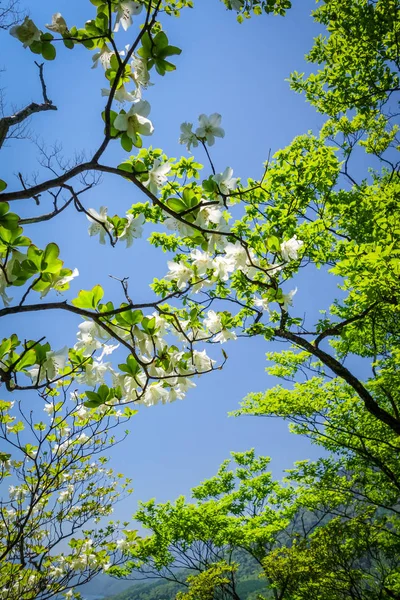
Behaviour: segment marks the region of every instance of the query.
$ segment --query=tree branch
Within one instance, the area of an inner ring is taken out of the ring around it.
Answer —
[[[57,110],[57,107],[52,104],[51,100],[49,100],[43,74],[43,64],[34,63],[39,67],[39,76],[42,88],[44,102],[40,104],[33,102],[13,115],[6,117],[0,118],[0,149],[2,146],[7,136],[9,129],[24,121],[33,114],[50,110]]]
[[[379,406],[370,393],[358,379],[344,366],[332,356],[317,347],[300,336],[284,329],[280,328],[274,332],[279,337],[290,341],[303,348],[321,360],[323,364],[330,368],[334,373],[348,383],[354,390],[362,400],[367,411],[380,421],[387,425],[398,435],[400,435],[400,421],[388,412]]]

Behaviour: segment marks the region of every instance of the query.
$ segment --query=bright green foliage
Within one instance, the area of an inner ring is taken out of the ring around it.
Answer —
[[[293,524],[298,510],[294,502],[295,493],[293,488],[282,486],[272,479],[271,473],[267,471],[270,460],[266,457],[256,457],[253,449],[243,453],[232,453],[232,468],[229,460],[224,462],[216,475],[192,490],[193,503],[187,503],[182,496],[175,503],[157,504],[153,501],[143,503],[134,518],[153,534],[143,538],[131,551],[131,566],[143,573],[157,572],[160,577],[168,578],[168,574],[178,566],[187,570],[177,574],[177,580],[188,586],[188,592],[181,595],[181,599],[201,597],[207,599],[213,597],[212,593],[235,598],[235,590],[242,571],[235,561],[240,557],[240,563],[250,561],[252,573],[259,571],[263,559],[275,548],[279,548],[284,541],[290,542]],[[198,571],[198,575],[190,577],[191,569]]]
[[[238,567],[233,564],[228,564],[224,561],[219,562],[212,564],[204,571],[196,575],[188,576],[187,580],[188,588],[188,592],[179,592],[176,596],[176,600],[214,600],[215,596],[220,594],[224,594],[225,590],[230,586],[233,575]]]
[[[398,38],[400,31],[398,0],[379,0],[372,2],[368,0],[324,0],[314,12],[314,19],[325,26],[329,35],[321,35],[314,41],[314,45],[307,57],[308,61],[322,66],[321,70],[307,78],[297,73],[292,74],[291,82],[294,89],[304,91],[308,100],[322,113],[334,118],[353,108],[363,114],[373,114],[376,109],[380,109],[399,88],[398,66]]]
[[[287,10],[290,9],[292,4],[290,0],[222,0],[228,9],[233,10],[238,12],[237,20],[241,23],[245,18],[247,19],[254,15],[258,16],[264,14],[285,15]]]

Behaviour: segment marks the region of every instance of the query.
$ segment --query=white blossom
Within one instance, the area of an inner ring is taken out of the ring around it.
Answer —
[[[169,230],[177,232],[183,237],[192,235],[194,231],[192,227],[178,220],[173,217],[167,217],[163,223]]]
[[[25,17],[25,18],[22,24],[11,27],[9,31],[12,36],[16,38],[23,43],[24,48],[28,47],[35,41],[40,41],[41,37],[41,32],[34,23],[29,17]]]
[[[239,242],[234,243],[236,244],[228,243],[225,248],[225,255],[227,260],[231,265],[232,271],[237,269],[244,270],[248,265],[248,256],[246,250]]]
[[[190,389],[196,387],[196,385],[191,378],[187,377],[183,378],[179,378],[179,387],[181,391],[186,392]]]
[[[213,262],[213,276],[220,279],[222,281],[228,281],[230,274],[233,270],[232,263],[224,256],[217,256]]]
[[[92,321],[83,321],[78,327],[77,339],[78,340],[74,347],[75,350],[83,350],[83,356],[90,356],[94,351],[103,347],[103,343],[109,336],[95,323]]]
[[[289,306],[293,306],[293,298],[294,296],[297,292],[297,287],[293,290],[292,290],[287,294],[283,294],[283,299],[282,306],[285,311],[287,311]]]
[[[131,140],[135,142],[137,134],[148,136],[152,134],[154,130],[153,124],[147,117],[149,114],[151,109],[150,105],[147,101],[137,100],[131,107],[127,113],[119,113],[115,119],[113,126],[119,131],[125,132]]]
[[[144,182],[144,186],[147,187],[152,194],[157,195],[158,189],[162,187],[165,182],[167,182],[167,178],[166,174],[171,170],[171,164],[166,162],[162,163],[158,158],[154,162],[152,169],[148,172],[149,178],[148,180]]]
[[[208,252],[203,252],[199,249],[195,249],[189,254],[193,262],[192,263],[196,268],[199,276],[205,275],[208,270],[213,268],[213,260],[211,256]]]
[[[62,503],[63,502],[70,499],[73,495],[75,489],[73,484],[68,484],[66,489],[60,492],[59,496],[58,497],[58,502]]]
[[[131,247],[133,243],[133,240],[141,237],[143,232],[143,227],[145,220],[144,214],[139,214],[136,218],[131,214],[127,214],[126,217],[128,221],[127,225],[122,233],[119,237],[120,240],[126,241],[126,248]]]
[[[210,206],[212,207],[206,207],[202,208],[199,212],[204,216],[205,220],[213,224],[214,224],[218,225],[222,219],[223,218],[223,214],[221,210],[219,208]]]
[[[65,20],[62,16],[60,12],[53,14],[52,19],[52,23],[46,25],[46,28],[53,32],[58,33],[62,35],[66,34],[68,32],[68,28]]]
[[[131,64],[132,72],[131,76],[137,88],[136,95],[139,98],[141,98],[141,92],[142,88],[147,90],[148,86],[153,85],[150,80],[150,76],[147,65],[147,60],[139,56],[133,55]]]
[[[164,279],[176,281],[177,286],[180,290],[184,289],[192,277],[193,273],[191,269],[181,262],[168,261],[168,265],[169,271]]]
[[[11,485],[10,487],[9,485],[9,496],[11,501],[15,501],[19,502],[23,501],[28,492],[28,491],[20,486],[15,486]]]
[[[107,220],[107,207],[101,206],[99,214],[94,208],[89,208],[87,217],[91,224],[89,227],[88,232],[90,236],[94,236],[99,235],[100,244],[104,245],[106,240],[106,235],[110,228],[110,225]]]
[[[173,402],[177,400],[183,400],[185,397],[185,392],[180,386],[176,386],[169,389],[169,396],[168,398],[169,402]]]
[[[229,340],[233,340],[237,339],[236,333],[227,329],[222,327],[222,323],[220,317],[215,311],[211,310],[207,312],[207,316],[204,321],[205,325],[210,332],[217,335],[215,336],[214,341],[218,342],[223,343]]]
[[[167,402],[169,394],[168,389],[164,388],[161,382],[156,382],[158,383],[151,384],[147,389],[141,401],[141,402],[147,406],[152,406],[158,404],[160,400],[164,403]]]
[[[116,541],[116,545],[118,550],[123,553],[127,551],[128,550],[130,546],[129,542],[125,539],[121,538],[123,539],[119,539]]]
[[[86,419],[90,412],[90,410],[82,404],[74,411],[74,415],[79,419],[81,420]]]
[[[208,117],[204,114],[199,115],[199,126],[196,130],[196,136],[204,140],[211,146],[215,143],[215,137],[223,138],[225,134],[224,130],[220,126],[222,117],[219,113],[214,113]]]
[[[181,134],[179,138],[179,143],[186,145],[188,151],[190,151],[191,146],[196,147],[198,146],[198,140],[196,134],[192,131],[193,123],[185,122],[180,125]]]
[[[28,373],[32,380],[35,384],[45,380],[53,381],[58,374],[64,369],[68,360],[68,354],[69,350],[67,346],[65,347],[57,351],[48,351],[46,354],[46,359],[42,365],[31,368]]]
[[[92,55],[92,59],[93,63],[92,68],[97,68],[99,62],[105,70],[109,69],[111,64],[111,58],[115,53],[105,43],[99,51]]]
[[[295,234],[292,238],[286,241],[282,242],[280,248],[282,257],[284,261],[297,260],[298,256],[298,250],[303,246],[304,242],[300,240],[297,240],[297,236]]]
[[[136,101],[138,97],[137,97],[136,93],[132,93],[127,91],[123,85],[118,89],[116,90],[113,97],[116,101],[121,103],[128,102],[132,102]],[[102,88],[101,91],[102,96],[109,96],[111,90],[107,88]]]
[[[214,341],[216,342],[220,342],[221,344],[230,340],[236,340],[237,336],[235,332],[224,328],[215,336]]]
[[[56,411],[56,408],[54,404],[52,403],[47,403],[44,408],[43,410],[45,411],[48,416],[53,416]]]
[[[141,2],[137,2],[129,0],[121,1],[117,7],[117,14],[114,32],[118,32],[121,24],[125,32],[132,24],[132,16],[138,15],[142,11],[143,5]]]
[[[215,333],[221,330],[222,326],[221,319],[219,315],[213,310],[209,310],[207,314],[207,316],[204,320],[204,324],[208,330],[212,333]]]
[[[111,368],[111,363],[107,362],[103,362],[99,360],[95,360],[92,364],[87,364],[84,372],[79,375],[78,380],[86,385],[93,386],[104,383],[105,376],[110,372]]]
[[[229,195],[230,191],[234,190],[237,186],[238,178],[233,178],[233,168],[227,167],[223,173],[217,174],[213,176],[213,179],[217,184],[220,192],[225,195]]]
[[[257,307],[262,309],[262,311],[269,311],[269,304],[266,298],[259,298],[255,296],[254,299],[254,305]]]
[[[192,362],[198,372],[204,372],[210,370],[215,362],[216,361],[208,357],[205,350],[201,351],[194,351],[193,353]]]

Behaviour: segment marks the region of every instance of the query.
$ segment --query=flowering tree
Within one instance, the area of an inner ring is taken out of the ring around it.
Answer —
[[[9,394],[31,390],[52,392],[71,381],[82,386],[76,411],[85,410],[90,423],[110,414],[130,416],[129,402],[148,406],[183,398],[197,376],[221,367],[226,359],[225,351],[217,363],[206,352],[207,344],[234,341],[239,335],[286,341],[293,347],[276,358],[275,374],[290,377],[310,368],[316,379],[301,388],[307,395],[279,388],[250,398],[242,410],[254,414],[277,414],[301,423],[301,431],[318,436],[326,421],[351,423],[332,444],[361,456],[392,480],[398,475],[369,444],[378,436],[391,458],[397,453],[400,424],[397,375],[399,286],[398,133],[394,98],[399,89],[399,0],[323,0],[313,16],[330,34],[317,38],[307,59],[322,67],[309,77],[293,72],[290,84],[328,118],[318,135],[302,135],[267,160],[261,180],[240,181],[229,166],[214,164],[211,147],[224,136],[220,114],[200,115],[198,125],[182,123],[180,141],[189,151],[206,153],[207,174],[199,177],[203,166],[187,155],[175,161],[160,150],[141,146],[154,130],[145,93],[152,79],[175,70],[174,57],[182,52],[167,39],[168,19],[193,6],[191,0],[90,0],[85,27],[72,26],[57,12],[45,31],[27,17],[10,31],[27,49],[46,60],[55,60],[60,45],[66,53],[80,46],[92,53],[93,64],[103,67],[106,81],[101,141],[91,158],[64,165],[47,156],[52,176],[32,185],[21,177],[19,189],[12,191],[6,176],[0,182],[0,294],[4,304],[0,317],[47,311],[69,312],[77,317],[77,341],[73,347],[52,348],[44,337],[28,341],[23,331],[4,338],[0,346],[0,380]],[[26,234],[35,224],[49,221],[74,208],[89,220],[89,234],[104,244],[134,244],[146,223],[161,225],[149,238],[149,243],[173,254],[164,278],[151,283],[153,295],[145,304],[131,297],[126,279],[121,280],[121,302],[107,301],[101,286],[81,290],[76,297],[60,301],[54,294],[67,292],[78,271],[63,265],[56,241],[41,249]],[[311,265],[327,269],[343,288],[340,296],[315,323],[296,315],[294,276]],[[128,206],[123,215],[110,215],[107,207],[86,208],[83,194],[97,184],[99,174],[123,178],[143,195],[143,202]],[[42,63],[36,63],[43,93],[42,103],[35,103],[0,119],[0,144],[34,113],[55,110]],[[224,0],[224,4],[241,20],[264,12],[284,15],[291,3],[285,0]],[[52,204],[41,216],[18,216],[20,202],[44,204],[46,200]],[[104,152],[117,143],[128,153],[121,164],[107,164]],[[360,377],[352,367],[351,356],[361,357],[372,375]],[[129,47],[121,48],[118,43],[120,29],[135,31]],[[354,157],[363,151],[368,172],[352,168]],[[125,359],[116,366],[108,357],[120,346],[126,351]],[[384,507],[391,511],[396,503],[391,495]],[[368,436],[364,430],[366,423],[375,431]],[[389,592],[396,593],[395,584],[390,583]],[[354,489],[366,482],[358,479]]]
[[[123,534],[118,522],[105,523],[104,518],[111,514],[115,503],[130,491],[129,482],[114,474],[102,453],[118,442],[113,431],[121,420],[111,411],[97,419],[89,419],[84,407],[78,405],[78,398],[65,388],[57,394],[43,395],[45,416],[43,420],[35,419],[32,411],[27,412],[21,402],[16,417],[13,408],[14,402],[0,401],[0,437],[2,444],[0,455],[0,482],[13,481],[9,488],[9,497],[0,501],[0,554],[1,558],[0,577],[0,597],[4,600],[39,598],[50,598],[66,591],[67,598],[76,589],[102,571],[108,571],[122,562],[121,550],[128,541],[132,544],[136,533],[125,529]]]

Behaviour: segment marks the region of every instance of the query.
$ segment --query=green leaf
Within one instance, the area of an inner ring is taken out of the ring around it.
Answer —
[[[12,346],[12,342],[10,338],[4,338],[1,343],[0,346],[0,359],[7,354],[10,350]]]
[[[142,326],[145,332],[149,334],[149,335],[153,335],[155,333],[156,329],[156,321],[154,317],[151,318],[145,317],[142,320]]]
[[[140,371],[140,366],[136,360],[132,355],[129,355],[127,359],[126,364],[119,364],[118,366],[121,371],[124,372],[133,377],[137,376]]]
[[[7,184],[4,180],[0,179],[0,192],[4,191],[7,187]]]
[[[280,244],[279,239],[275,236],[269,236],[267,240],[267,246],[269,250],[273,252],[277,252],[280,251]]]
[[[56,47],[48,42],[44,42],[42,46],[42,56],[47,60],[54,60],[56,57]]]
[[[123,133],[121,137],[121,145],[124,150],[128,152],[132,151],[133,143],[130,137],[125,133]]]
[[[18,370],[22,370],[26,368],[27,367],[34,365],[36,362],[36,353],[35,349],[31,349],[26,352],[18,362],[16,366],[17,371]]]
[[[162,50],[162,49],[167,47],[168,45],[168,38],[165,32],[161,31],[155,36],[154,40],[153,40],[157,50]]]
[[[29,47],[31,51],[32,52],[36,54],[42,54],[43,43],[39,41],[34,41]]]
[[[59,254],[59,248],[56,243],[51,243],[46,246],[44,251],[40,266],[41,271],[51,273],[59,273],[64,263],[58,258]]]
[[[169,198],[166,202],[166,203],[170,209],[171,208],[174,212],[178,213],[184,211],[187,207],[185,203],[181,199],[177,198]]]
[[[78,295],[78,297],[72,300],[72,304],[78,308],[87,309],[95,309],[101,300],[104,294],[103,288],[99,285],[97,285],[91,290],[81,290]]]

